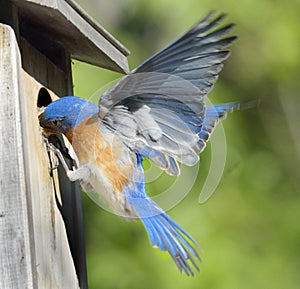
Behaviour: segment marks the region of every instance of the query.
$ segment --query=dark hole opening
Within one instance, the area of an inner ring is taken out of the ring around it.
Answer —
[[[38,94],[37,103],[37,107],[39,107],[39,108],[48,106],[52,101],[52,100],[49,93],[46,88],[41,88]]]

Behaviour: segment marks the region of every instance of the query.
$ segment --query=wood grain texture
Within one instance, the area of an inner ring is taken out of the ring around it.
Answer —
[[[0,93],[1,97],[0,116],[0,221],[0,289],[23,288],[39,288],[46,289],[79,288],[77,277],[70,250],[64,223],[56,203],[56,194],[59,194],[59,190],[57,174],[52,179],[49,168],[49,160],[45,146],[42,140],[37,114],[37,98],[40,88],[44,86],[22,69],[18,48],[13,30],[8,26],[0,24]],[[41,74],[47,74],[47,62],[35,63],[36,70]],[[29,61],[35,59],[36,56],[33,49],[27,56]],[[59,73],[47,76],[53,81],[61,77]],[[67,90],[65,82],[63,80],[61,90]],[[49,91],[53,98],[54,93]]]
[[[49,60],[46,56],[41,53],[27,41],[22,37],[20,37],[20,44],[22,60],[22,66],[26,72],[30,75],[34,76],[37,81],[44,86],[51,89],[56,95],[63,96],[67,95],[69,92],[69,86],[71,71],[66,72],[60,69]],[[66,61],[65,59],[61,59],[61,61]]]
[[[95,65],[107,68],[118,72],[127,73],[129,69],[126,57],[130,52],[103,28],[80,9],[78,5],[69,0],[68,3],[63,0],[13,0],[13,3],[17,6],[23,22],[20,33],[26,33],[26,25],[30,25],[30,34],[33,27],[37,30],[37,34],[54,40],[69,52],[73,58]],[[39,37],[34,40],[38,41]]]
[[[53,171],[55,177],[51,178],[49,167],[49,159],[45,145],[42,139],[41,133],[38,121],[36,104],[38,92],[43,86],[34,78],[24,71],[23,74],[23,89],[25,97],[23,105],[24,125],[23,134],[26,154],[27,158],[26,162],[28,170],[27,179],[30,185],[30,191],[32,199],[32,209],[34,233],[35,245],[35,255],[37,267],[38,284],[38,288],[79,288],[74,265],[70,250],[65,227],[61,214],[57,206],[56,197],[60,198],[57,171]],[[51,76],[51,82],[57,80],[59,83],[60,74],[55,74]],[[48,88],[48,91],[53,98],[57,97]],[[46,73],[48,69],[40,69],[40,71]],[[35,59],[35,54],[32,52],[31,59]],[[52,160],[55,166],[55,158],[52,154]],[[61,90],[65,89],[65,85],[63,82]],[[44,63],[39,64],[44,66]]]
[[[43,86],[47,88],[53,100],[58,97],[56,96],[72,95],[73,93],[70,57],[66,53],[61,55],[60,61],[66,64],[62,65],[65,67],[64,71],[52,63],[49,59],[30,44],[22,37],[20,37],[20,42],[22,58],[22,64],[23,68],[29,75],[34,76],[34,80],[39,84],[38,87],[35,91],[28,91],[27,96],[28,98],[32,99],[32,108],[28,111],[32,110],[35,111],[38,92],[36,90],[38,90]],[[62,192],[60,192],[63,205],[60,211],[63,217],[68,237],[72,255],[74,262],[80,286],[83,289],[87,288],[87,278],[85,252],[82,209],[81,200],[81,192],[78,182],[72,183],[70,182],[63,169],[59,165],[58,170],[59,186]],[[37,122],[37,118],[34,118],[33,122]]]
[[[32,224],[30,208],[28,201],[26,177],[25,169],[21,122],[20,104],[19,99],[23,97],[21,75],[21,63],[18,48],[13,30],[8,26],[0,24],[0,95],[1,99],[0,114],[0,206],[0,289],[21,288],[34,288],[35,278],[35,262],[33,233],[31,223]]]

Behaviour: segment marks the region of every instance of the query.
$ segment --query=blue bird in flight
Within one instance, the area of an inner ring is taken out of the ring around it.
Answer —
[[[157,166],[170,175],[177,176],[181,173],[177,162],[193,167],[199,160],[199,155],[203,150],[212,132],[219,121],[228,112],[240,108],[240,103],[236,102],[206,106],[205,100],[216,81],[223,66],[222,62],[229,56],[230,52],[227,48],[237,37],[228,35],[234,24],[219,27],[225,15],[215,16],[210,13],[179,39],[151,57],[121,79],[101,96],[98,105],[79,97],[69,96],[61,98],[48,105],[39,117],[40,126],[46,131],[56,134],[64,134],[72,145],[78,159],[79,165],[77,169],[71,171],[60,157],[71,181],[80,180],[83,191],[95,191],[107,202],[114,213],[126,218],[137,218],[141,220],[148,234],[152,246],[168,252],[179,269],[189,275],[194,275],[194,270],[199,270],[196,260],[200,260],[197,250],[198,245],[196,241],[161,209],[146,193],[142,160],[147,157]]]

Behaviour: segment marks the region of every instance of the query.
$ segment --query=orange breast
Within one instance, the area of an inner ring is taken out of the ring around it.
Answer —
[[[73,147],[79,160],[80,166],[89,163],[94,164],[99,170],[112,185],[115,192],[122,192],[124,185],[128,184],[132,173],[133,164],[129,154],[128,148],[123,144],[119,138],[109,131],[105,134],[99,130],[100,125],[97,116],[94,116],[87,119],[66,135]]]

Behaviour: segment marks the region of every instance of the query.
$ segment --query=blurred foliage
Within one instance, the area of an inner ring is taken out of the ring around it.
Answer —
[[[89,284],[91,289],[100,288],[144,288],[216,288],[220,289],[237,288],[299,288],[300,280],[300,207],[299,196],[300,146],[299,85],[300,65],[300,29],[299,20],[300,2],[269,0],[253,1],[165,0],[154,1],[136,0],[119,0],[103,1],[87,0],[78,2],[100,23],[132,51],[129,60],[132,68],[183,33],[213,8],[229,14],[227,20],[237,24],[233,33],[239,36],[239,40],[232,46],[232,55],[228,60],[214,89],[209,96],[213,103],[237,100],[261,99],[260,108],[230,114],[223,123],[227,140],[227,163],[221,182],[212,198],[202,206],[198,202],[199,194],[207,173],[210,155],[209,148],[202,154],[199,176],[192,190],[182,202],[168,213],[194,237],[203,246],[201,273],[192,278],[181,275],[167,254],[151,248],[146,233],[139,222],[127,222],[99,208],[88,197],[83,196]],[[74,61],[73,70],[76,95],[88,97],[107,83],[119,77],[119,74]],[[154,183],[147,187],[154,194],[160,190],[160,186]]]

